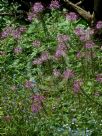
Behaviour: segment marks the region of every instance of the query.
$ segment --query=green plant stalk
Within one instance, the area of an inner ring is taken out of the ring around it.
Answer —
[[[83,93],[89,100],[98,105],[102,108],[102,105],[98,102],[92,99],[81,87],[82,94]]]
[[[93,54],[92,48],[91,50],[91,66],[92,72],[91,70],[93,77],[95,73],[94,67]]]
[[[43,30],[45,34],[45,36],[48,40],[49,39],[49,35],[50,37],[48,30],[46,26],[46,24],[44,20],[44,15],[41,15],[40,19],[42,24]]]

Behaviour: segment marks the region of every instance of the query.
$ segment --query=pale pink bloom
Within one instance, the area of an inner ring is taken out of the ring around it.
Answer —
[[[34,47],[40,47],[41,42],[38,40],[34,40],[32,44]]]
[[[84,57],[84,52],[79,51],[76,56],[79,60],[81,58]]]
[[[96,76],[96,80],[101,83],[102,83],[102,74],[97,74]]]
[[[65,79],[69,79],[73,77],[74,77],[74,72],[72,70],[68,69],[66,69],[63,73],[63,75]]]
[[[66,19],[70,21],[76,21],[78,17],[75,12],[71,12],[66,15]]]
[[[53,69],[53,74],[55,77],[59,77],[61,74],[59,70],[57,69]]]
[[[73,86],[74,93],[78,93],[81,89],[81,87],[83,83],[83,81],[81,80],[75,80]]]
[[[39,112],[42,108],[42,104],[45,98],[44,96],[39,94],[34,94],[36,95],[32,95],[32,100],[31,111],[35,113]]]
[[[31,111],[34,113],[38,113],[41,109],[42,108],[41,104],[36,104],[32,103],[31,107]]]
[[[25,85],[24,83],[25,88],[30,89],[32,89],[35,85],[32,81],[28,80],[26,80]]]
[[[40,103],[44,101],[43,100],[46,98],[42,95],[38,94],[34,94],[33,96],[32,94],[32,99],[33,101],[40,102]]]
[[[22,52],[22,48],[21,47],[18,47],[14,48],[14,53],[17,54],[21,53]]]
[[[48,52],[43,52],[40,57],[41,61],[43,62],[48,60],[49,59],[49,55]]]
[[[97,30],[98,29],[102,29],[102,21],[98,21],[96,25]]]
[[[36,2],[33,6],[33,12],[36,13],[42,12],[44,9],[43,4],[42,6],[41,2]]]
[[[89,49],[94,47],[95,43],[92,41],[87,41],[85,44],[85,48],[88,48]]]
[[[34,65],[38,65],[42,64],[42,61],[39,57],[38,59],[33,60],[32,64]]]
[[[85,30],[84,29],[80,27],[76,27],[74,31],[74,33],[78,36],[86,35],[85,34]]]
[[[59,1],[57,0],[52,0],[50,5],[50,9],[58,9],[60,6]]]
[[[11,27],[5,27],[1,33],[1,37],[4,38],[8,37],[12,32],[13,28]]]
[[[57,36],[57,39],[59,43],[66,42],[71,39],[70,38],[68,35],[60,34]]]
[[[5,56],[7,54],[3,51],[0,51],[0,56]]]
[[[65,56],[67,49],[66,45],[64,44],[59,44],[55,53],[55,58],[59,58],[63,56]]]

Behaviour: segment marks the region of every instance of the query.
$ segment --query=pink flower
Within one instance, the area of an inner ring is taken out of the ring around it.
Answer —
[[[55,69],[53,69],[53,74],[55,77],[59,77],[61,74],[59,70]]]
[[[18,47],[14,48],[14,53],[18,55],[18,54],[22,52],[22,48],[21,47]]]
[[[95,44],[94,43],[93,41],[87,41],[85,44],[85,48],[89,48],[87,49],[93,48]]]
[[[59,44],[55,53],[55,58],[59,58],[63,56],[65,56],[66,50],[67,52],[67,47],[63,44]]]
[[[49,59],[49,55],[48,52],[43,52],[40,57],[41,61],[44,62],[48,60]]]
[[[69,79],[75,76],[74,75],[74,74],[72,70],[68,69],[66,69],[63,73],[63,75],[65,79]]]
[[[85,34],[85,30],[84,29],[80,27],[76,27],[74,31],[77,36],[81,36]]]
[[[38,59],[33,60],[32,64],[34,65],[38,65],[42,64],[42,61],[39,57]]]
[[[102,83],[102,74],[97,74],[96,76],[96,80],[101,83]]]
[[[97,30],[98,29],[102,29],[102,21],[98,21],[96,25]]]
[[[4,38],[8,37],[12,32],[13,28],[11,27],[8,27],[4,28],[4,29],[2,33],[1,32],[1,37]]]
[[[85,29],[87,30],[82,29],[84,28],[78,27],[77,28],[76,27],[74,31],[76,35],[79,36],[80,40],[83,41],[89,41],[94,33],[94,30],[90,28]]]
[[[93,94],[96,96],[100,96],[100,93],[98,91]]]
[[[31,111],[35,113],[39,112],[42,108],[42,103],[45,98],[45,97],[39,94],[35,94],[37,95],[32,95],[32,100]]]
[[[41,2],[38,2],[34,4],[33,7],[33,12],[35,13],[39,13],[43,11],[44,9],[43,4],[42,6]]]
[[[60,6],[59,1],[55,0],[52,0],[50,5],[50,9],[58,9]]]
[[[65,51],[60,49],[57,49],[55,54],[55,58],[59,58],[65,55]]]
[[[33,65],[40,64],[41,64],[49,59],[49,55],[48,52],[43,52],[40,57],[40,58],[33,60],[32,64],[33,62]]]
[[[32,95],[32,100],[37,102],[41,102],[39,103],[44,102],[42,101],[46,98],[42,95],[38,94],[34,95]]]
[[[86,36],[85,35],[81,35],[80,38],[81,41],[86,41]]]
[[[21,37],[21,30],[20,32],[17,28],[16,30],[12,30],[11,36],[12,34],[13,38],[17,39]]]
[[[81,58],[84,57],[84,52],[79,51],[76,56],[79,60]]]
[[[69,37],[68,35],[59,34],[57,37],[59,43],[65,42],[71,39]]]
[[[76,21],[78,17],[75,12],[70,12],[70,13],[66,15],[66,20],[72,21]]]
[[[30,89],[32,89],[35,85],[32,81],[28,80],[26,80],[25,85],[24,84],[25,88]]]
[[[30,12],[28,14],[28,20],[31,21],[35,18],[37,18],[37,17],[36,13]]]
[[[34,40],[32,44],[34,47],[40,47],[40,43],[41,44],[39,40]]]
[[[5,56],[7,54],[3,51],[0,51],[0,56]]]
[[[22,26],[18,28],[18,31],[22,32],[21,33],[26,31],[26,27],[24,26]]]
[[[81,87],[81,86],[83,83],[83,81],[81,80],[75,80],[73,86],[74,93],[78,93],[80,91]]]
[[[31,111],[34,113],[38,113],[41,109],[42,108],[41,104],[36,104],[32,103],[31,107]]]

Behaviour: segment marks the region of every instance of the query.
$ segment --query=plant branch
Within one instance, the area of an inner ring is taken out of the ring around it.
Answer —
[[[68,0],[64,0],[67,4],[71,6],[77,13],[87,21],[90,23],[92,23],[93,19],[93,15],[90,14],[90,13],[78,6],[80,4],[77,3],[75,4],[71,2]],[[80,2],[79,1],[79,3],[80,3]]]
[[[0,13],[0,16],[15,16],[15,14],[9,13]]]

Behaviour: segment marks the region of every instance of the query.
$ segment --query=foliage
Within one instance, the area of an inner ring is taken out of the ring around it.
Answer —
[[[0,55],[1,70],[0,103],[1,103],[0,110],[0,134],[8,136],[51,136],[93,136],[91,135],[100,136],[102,133],[102,114],[101,116],[102,108],[102,94],[101,90],[102,86],[102,76],[101,72],[102,66],[102,60],[101,43],[96,42],[93,36],[93,30],[87,26],[87,24],[75,16],[75,12],[67,15],[65,11],[61,12],[52,8],[52,10],[50,14],[39,11],[41,13],[36,13],[36,16],[30,18],[31,24],[27,26],[19,26],[15,24],[8,26],[2,30],[0,44],[1,48]]]

